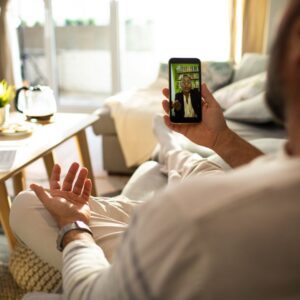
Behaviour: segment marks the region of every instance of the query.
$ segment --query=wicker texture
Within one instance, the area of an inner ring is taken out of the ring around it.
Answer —
[[[8,266],[9,265],[0,262],[0,299],[3,300],[20,300],[26,292],[26,291],[23,290],[17,285],[9,271]]]
[[[60,288],[62,280],[61,273],[47,263],[43,261],[32,251],[26,247],[21,245],[18,245],[12,254],[10,258],[9,265],[9,269],[13,278],[19,287],[27,291],[56,292]]]

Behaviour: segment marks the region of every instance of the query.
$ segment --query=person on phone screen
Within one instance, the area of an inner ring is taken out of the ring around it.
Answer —
[[[189,118],[193,118],[197,117],[197,112],[200,111],[200,104],[201,106],[200,98],[200,94],[199,89],[196,88],[192,89],[192,80],[190,76],[188,75],[183,75],[180,82],[181,92],[177,93],[176,92],[174,104],[173,105],[176,119]]]

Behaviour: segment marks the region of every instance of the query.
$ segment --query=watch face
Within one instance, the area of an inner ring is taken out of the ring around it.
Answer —
[[[74,222],[78,228],[87,228],[88,226],[82,221],[78,221],[80,220]]]

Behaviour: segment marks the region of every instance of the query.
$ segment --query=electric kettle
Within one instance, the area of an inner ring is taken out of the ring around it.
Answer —
[[[23,87],[19,88],[16,92],[15,101],[15,107],[18,112],[22,113],[26,116],[27,120],[35,119],[38,121],[49,121],[52,116],[56,113],[57,109],[55,98],[52,89],[47,86],[36,86],[34,87]],[[23,92],[24,96],[22,105],[20,105],[20,101],[19,97],[21,92]]]

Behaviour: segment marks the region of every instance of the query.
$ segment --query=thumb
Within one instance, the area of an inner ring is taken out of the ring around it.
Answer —
[[[218,102],[215,99],[211,92],[209,90],[206,84],[204,84],[206,83],[202,84],[202,88],[201,90],[202,96],[206,103],[209,105],[217,104],[218,106]]]
[[[44,188],[36,184],[31,184],[30,187],[34,192],[40,201],[45,205],[46,205],[49,200],[49,196],[48,195],[45,191]]]

